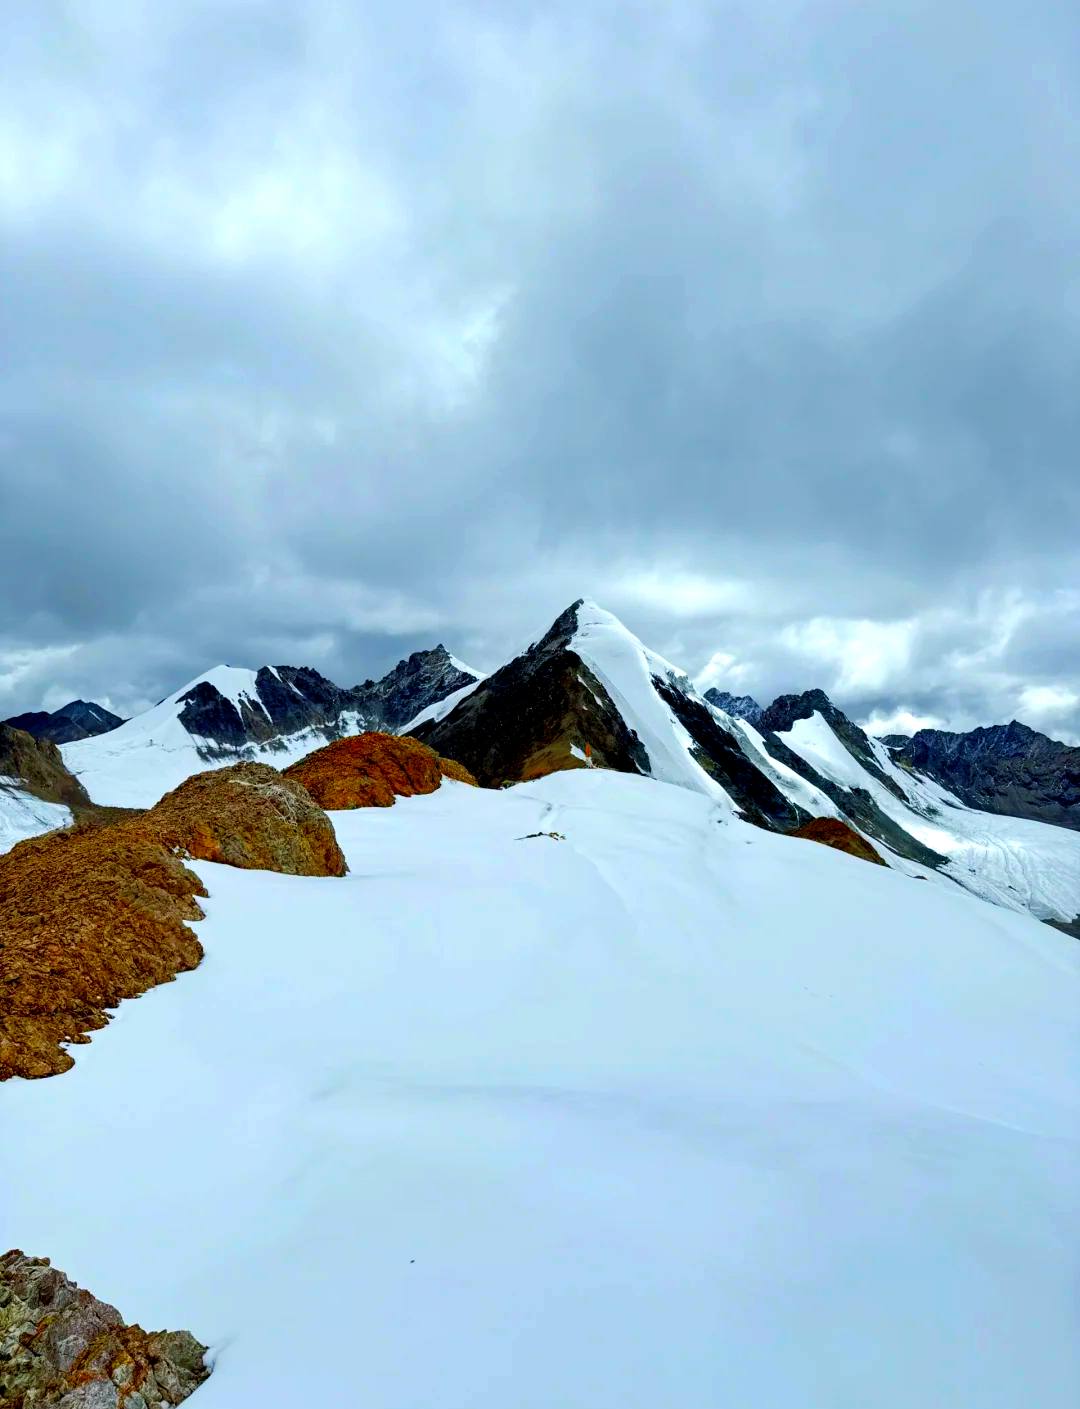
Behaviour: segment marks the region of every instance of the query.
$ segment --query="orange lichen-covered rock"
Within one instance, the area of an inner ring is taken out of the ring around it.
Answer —
[[[790,832],[786,835],[812,840],[878,865],[887,864],[870,843],[851,827],[838,818],[815,818]]]
[[[347,869],[330,820],[304,787],[266,764],[245,762],[190,777],[133,824],[176,852],[190,858],[224,863],[246,869],[265,869],[287,874],[315,876],[343,876]]]
[[[105,1026],[107,1009],[198,965],[203,947],[185,921],[203,918],[195,897],[208,894],[198,877],[182,863],[188,859],[212,860],[239,867],[308,876],[343,876],[347,868],[329,819],[302,787],[264,764],[244,763],[191,777],[147,812],[110,825],[93,822],[23,841],[0,859],[0,1080],[14,1075],[37,1077],[64,1071],[74,1064],[61,1043],[86,1041],[85,1032]]]
[[[459,781],[475,787],[479,787],[478,781],[464,765],[452,759],[438,756],[439,767],[442,776],[455,781]]]
[[[203,917],[195,897],[207,895],[200,879],[159,843],[128,831],[127,826],[90,823],[23,841],[0,859],[0,1080],[13,1076],[42,1077],[68,1069],[74,1063],[59,1043],[87,1041],[83,1033],[106,1025],[105,1009],[198,965],[203,949],[185,921]]]
[[[304,758],[285,770],[284,777],[301,783],[320,806],[330,810],[392,805],[396,796],[410,796],[435,792],[441,783],[440,759],[434,751],[413,738],[370,732],[338,740]]]

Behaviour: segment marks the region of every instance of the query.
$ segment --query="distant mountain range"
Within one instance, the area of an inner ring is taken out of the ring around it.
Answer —
[[[108,732],[124,723],[123,719],[98,704],[76,699],[56,712],[27,712],[2,721],[5,725],[30,733],[33,737],[59,744],[67,743]]]
[[[739,816],[771,831],[790,832],[818,817],[848,821],[895,869],[967,891],[1069,928],[1080,913],[1080,752],[1017,724],[959,734],[923,730],[913,738],[870,738],[819,690],[779,697],[769,705],[712,689],[701,695],[682,671],[648,649],[609,614],[584,599],[566,609],[543,636],[489,677],[469,668],[440,646],[404,659],[382,679],[343,689],[310,667],[214,668],[141,715],[126,721],[81,700],[54,714],[19,716],[46,745],[50,732],[78,731],[62,743],[63,762],[96,805],[145,808],[192,773],[247,757],[285,766],[335,738],[374,729],[411,734],[464,765],[488,788],[517,783],[563,769],[599,767],[647,776],[710,796],[721,816]],[[20,785],[8,778],[8,803]],[[14,831],[35,825],[20,815]]]

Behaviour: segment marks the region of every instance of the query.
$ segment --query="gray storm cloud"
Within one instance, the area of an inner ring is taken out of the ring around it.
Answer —
[[[589,593],[702,680],[763,695],[821,685],[863,719],[931,719],[960,727],[1017,716],[1068,739],[1080,737],[1078,360],[1080,13],[1061,3],[669,3],[649,7],[304,3],[46,3],[0,18],[0,712],[60,703],[77,693],[134,710],[217,661],[311,663],[350,684],[439,639],[481,667],[495,665],[578,595]]]

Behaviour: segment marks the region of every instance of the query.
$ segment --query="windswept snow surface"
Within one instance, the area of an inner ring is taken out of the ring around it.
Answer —
[[[1071,920],[1080,913],[1080,833],[1031,820],[993,814],[970,808],[937,783],[898,767],[882,744],[871,739],[871,747],[882,770],[898,784],[909,800],[906,806],[857,762],[817,711],[810,719],[797,720],[790,731],[780,736],[789,747],[823,775],[844,786],[866,788],[880,808],[917,839],[949,859],[941,873],[973,893],[996,904],[1035,915],[1039,919]],[[925,866],[906,867],[928,877],[934,876]],[[890,852],[890,864],[900,863]]]
[[[447,783],[435,794],[333,816],[352,869],[345,880],[288,877],[196,863],[210,893],[201,968],[126,1004],[62,1077],[0,1086],[0,1244],[43,1255],[143,1326],[184,1326],[215,1345],[216,1371],[191,1402],[200,1409],[295,1409],[299,1405],[469,1409],[1075,1409],[1080,1393],[1074,1293],[1080,1258],[1080,946],[1038,922],[815,845],[749,828],[694,791],[598,770],[574,770],[498,793]]]
[[[220,665],[194,679],[152,709],[136,716],[109,733],[61,746],[65,764],[78,777],[95,803],[120,806],[149,807],[193,774],[247,759],[283,768],[326,744],[327,738],[320,730],[310,728],[264,745],[248,744],[241,750],[227,748],[189,733],[179,719],[184,707],[180,700],[196,685],[207,681],[238,707],[245,698],[252,707],[266,712],[256,690],[256,671]],[[356,729],[360,728],[358,714],[352,722]]]
[[[43,801],[17,787],[17,780],[0,779],[0,854],[8,852],[20,841],[69,824],[74,818],[67,805]]]

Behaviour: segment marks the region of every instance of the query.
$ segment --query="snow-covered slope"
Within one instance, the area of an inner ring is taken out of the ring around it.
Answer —
[[[0,854],[6,853],[20,841],[71,823],[73,819],[71,809],[67,805],[42,800],[19,788],[16,780],[0,778]]]
[[[1080,1398],[1074,1291],[1080,1231],[1080,948],[1033,919],[739,821],[701,792],[598,769],[560,773],[501,792],[447,784],[436,794],[333,817],[352,870],[345,880],[297,878],[196,864],[209,890],[202,967],[123,1006],[61,1078],[0,1086],[0,1244],[42,1254],[145,1326],[184,1326],[215,1345],[216,1367],[192,1409],[378,1405],[382,1409],[795,1409],[1074,1409]]]

